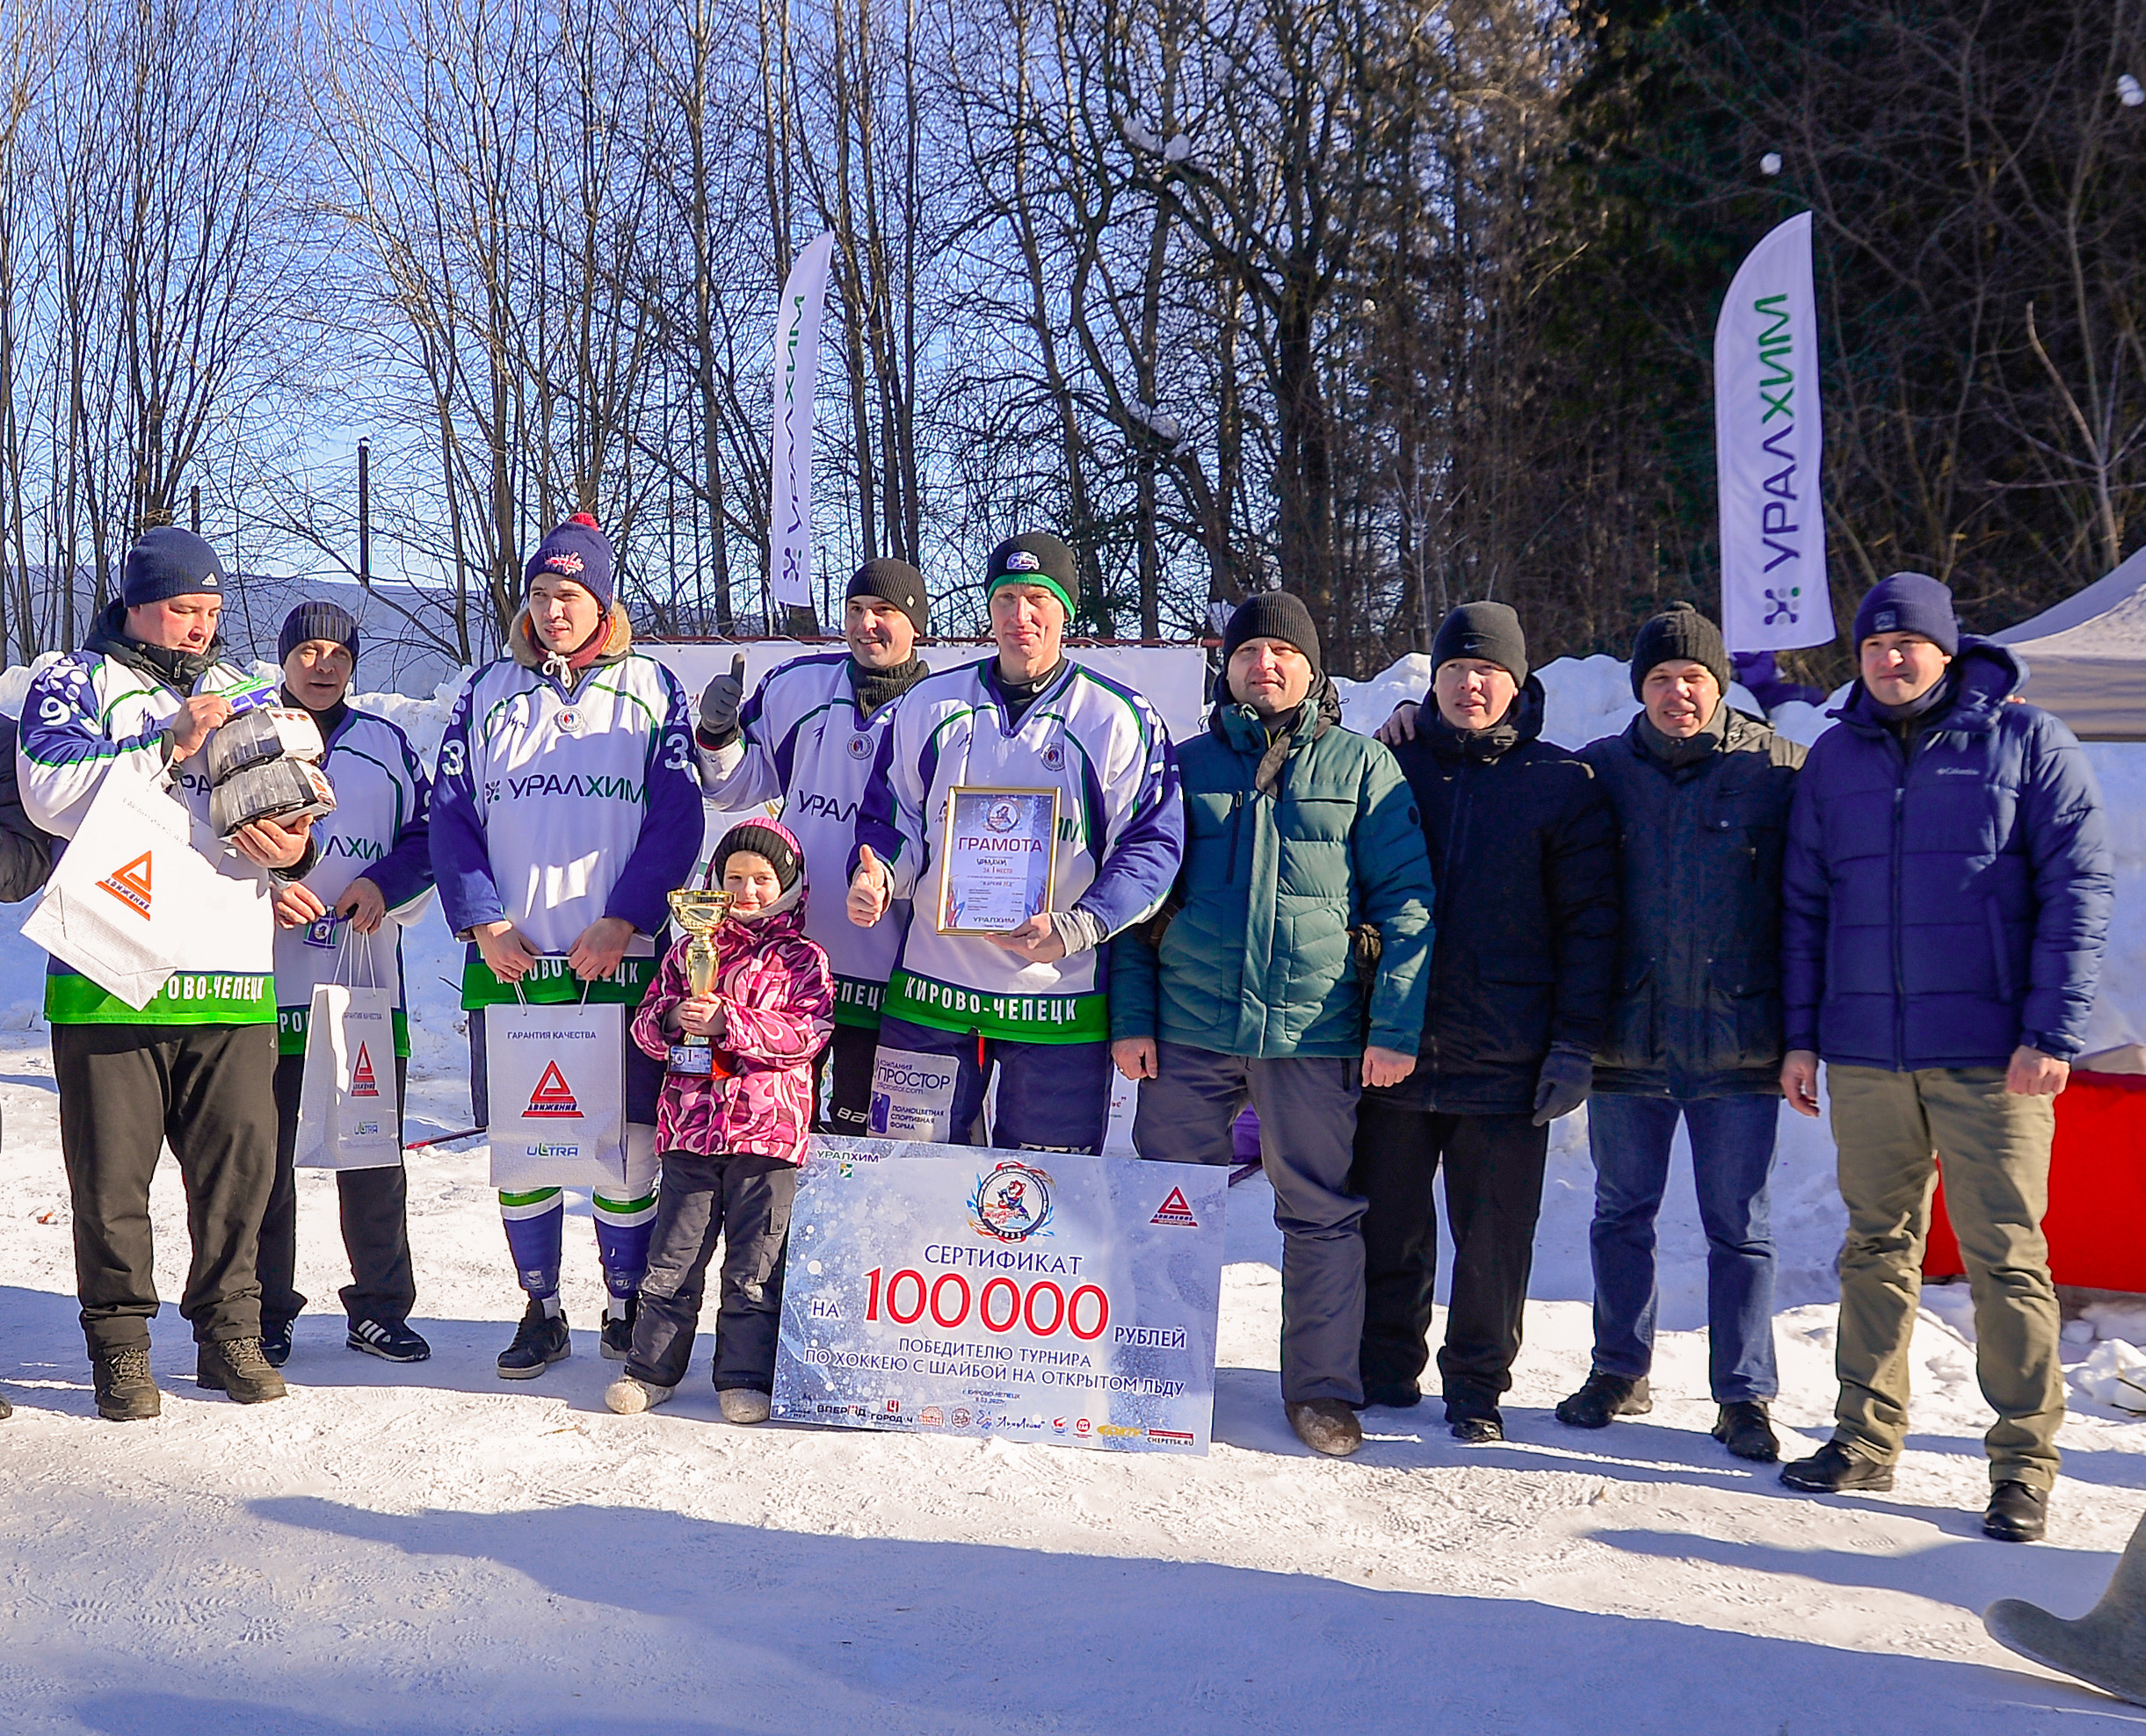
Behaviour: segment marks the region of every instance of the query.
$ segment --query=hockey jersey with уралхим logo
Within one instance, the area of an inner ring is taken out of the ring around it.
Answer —
[[[857,821],[881,742],[903,698],[891,699],[864,719],[850,677],[851,656],[846,653],[801,656],[769,672],[740,711],[740,740],[719,749],[697,749],[710,802],[727,812],[780,799],[780,821],[798,842],[808,887],[819,876],[821,896],[808,901],[804,933],[825,951],[834,979],[836,1023],[876,1029],[887,983],[899,956],[910,914],[907,903],[898,904],[873,929],[860,929],[847,919],[845,872],[856,842]]]
[[[124,756],[132,756],[145,774],[165,766],[163,729],[191,693],[252,691],[259,684],[236,666],[210,655],[188,659],[140,646],[124,635],[124,605],[114,603],[101,614],[83,648],[62,657],[33,677],[25,698],[17,750],[18,784],[25,811],[35,825],[64,839],[75,835],[112,768]],[[272,887],[284,879],[228,846],[208,857],[220,875],[259,887],[258,922],[198,925],[185,933],[184,951],[171,978],[139,1011],[55,957],[49,959],[44,1009],[52,1024],[248,1024],[274,1023]],[[171,766],[171,794],[194,817],[197,838],[207,835],[211,787],[203,753]],[[158,655],[191,676],[184,691],[155,660]]]
[[[347,960],[342,980],[352,986],[371,986],[356,951],[371,941],[379,985],[393,993],[395,1054],[406,1057],[410,1052],[400,930],[423,917],[433,883],[427,831],[430,785],[417,756],[399,727],[379,715],[352,707],[327,734],[322,765],[336,792],[337,809],[315,822],[312,831],[321,858],[303,883],[331,913],[315,923],[277,930],[274,951],[279,1053],[303,1054],[313,988],[336,980],[338,952]],[[333,915],[337,900],[361,877],[379,886],[389,914],[381,930],[369,937],[352,933],[348,921]]]
[[[1106,944],[1048,964],[1030,963],[982,937],[939,934],[936,925],[939,855],[948,792],[957,785],[1057,789],[1060,794],[1052,907],[1091,914],[1106,939],[1157,908],[1174,881],[1182,855],[1183,827],[1174,753],[1162,721],[1141,695],[1069,661],[1013,724],[992,678],[996,658],[930,676],[904,695],[883,742],[858,821],[858,840],[886,863],[895,896],[917,901],[883,1010],[913,1024],[1026,1043],[1085,1043],[1108,1040]]]
[[[563,957],[590,925],[605,915],[624,918],[637,932],[615,976],[586,985],[587,1000],[637,1004],[654,971],[652,940],[668,921],[668,892],[687,883],[706,827],[685,694],[674,676],[653,660],[633,650],[623,610],[613,609],[604,653],[564,684],[543,672],[522,611],[509,630],[512,653],[473,673],[458,697],[439,753],[429,840],[444,915],[458,936],[481,924],[507,920],[545,957],[517,988],[498,981],[472,944],[464,969],[463,1006],[582,1000],[584,986],[565,969]]]

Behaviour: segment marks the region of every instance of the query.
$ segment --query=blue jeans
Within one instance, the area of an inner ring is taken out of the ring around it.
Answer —
[[[1672,1139],[1680,1113],[1689,1130],[1697,1198],[1707,1243],[1710,1385],[1716,1403],[1772,1400],[1779,1391],[1772,1317],[1777,1254],[1771,1230],[1768,1185],[1775,1154],[1780,1097],[1769,1095],[1679,1100],[1597,1094],[1588,1103],[1590,1147],[1597,1175],[1595,1211],[1590,1235],[1595,1290],[1593,1367],[1630,1379],[1649,1375],[1657,1318],[1656,1222],[1666,1183]]]

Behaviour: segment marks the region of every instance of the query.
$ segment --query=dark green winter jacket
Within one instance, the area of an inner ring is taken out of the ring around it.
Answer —
[[[1596,1092],[1688,1098],[1777,1094],[1784,1044],[1780,965],[1783,850],[1802,748],[1754,717],[1729,710],[1715,751],[1695,763],[1671,768],[1644,744],[1642,713],[1620,734],[1598,740],[1581,752],[1610,799],[1619,826],[1622,898],[1615,995],[1593,1081]]]
[[[1423,1024],[1433,890],[1415,801],[1391,754],[1381,744],[1342,727],[1331,684],[1322,676],[1282,749],[1251,708],[1228,702],[1216,707],[1207,734],[1179,749],[1178,770],[1185,814],[1184,858],[1157,951],[1149,924],[1127,930],[1113,943],[1110,1009],[1113,1039],[1145,1036],[1249,1059],[1359,1055],[1367,1044],[1413,1054]],[[1376,928],[1383,946],[1368,999],[1359,983],[1349,929],[1360,923]]]

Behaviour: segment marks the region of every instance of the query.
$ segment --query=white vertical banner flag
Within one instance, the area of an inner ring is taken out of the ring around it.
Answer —
[[[795,259],[783,288],[776,331],[771,478],[770,553],[772,597],[779,606],[809,608],[812,603],[810,520],[814,399],[826,283],[834,242],[832,234],[824,234],[808,245]]]
[[[1736,274],[1716,325],[1715,369],[1723,636],[1731,652],[1783,650],[1829,642],[1837,633],[1827,582],[1824,517],[1820,493],[1822,437],[1809,213],[1782,222],[1757,244]]]

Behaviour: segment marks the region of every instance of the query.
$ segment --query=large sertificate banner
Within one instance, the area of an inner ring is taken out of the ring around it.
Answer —
[[[1780,224],[1754,248],[1736,273],[1717,322],[1715,375],[1722,595],[1722,624],[1727,648],[1733,652],[1793,649],[1831,641],[1836,632],[1827,582],[1824,517],[1820,493],[1822,441],[1809,213]]]
[[[1227,1169],[1092,1156],[816,1137],[793,1211],[772,1413],[783,1421],[1130,1450],[1206,1453],[1210,1436]]]
[[[824,234],[806,247],[794,263],[782,292],[776,331],[771,475],[770,576],[772,599],[781,606],[808,608],[812,604],[810,517],[814,400],[825,289],[834,237]]]

